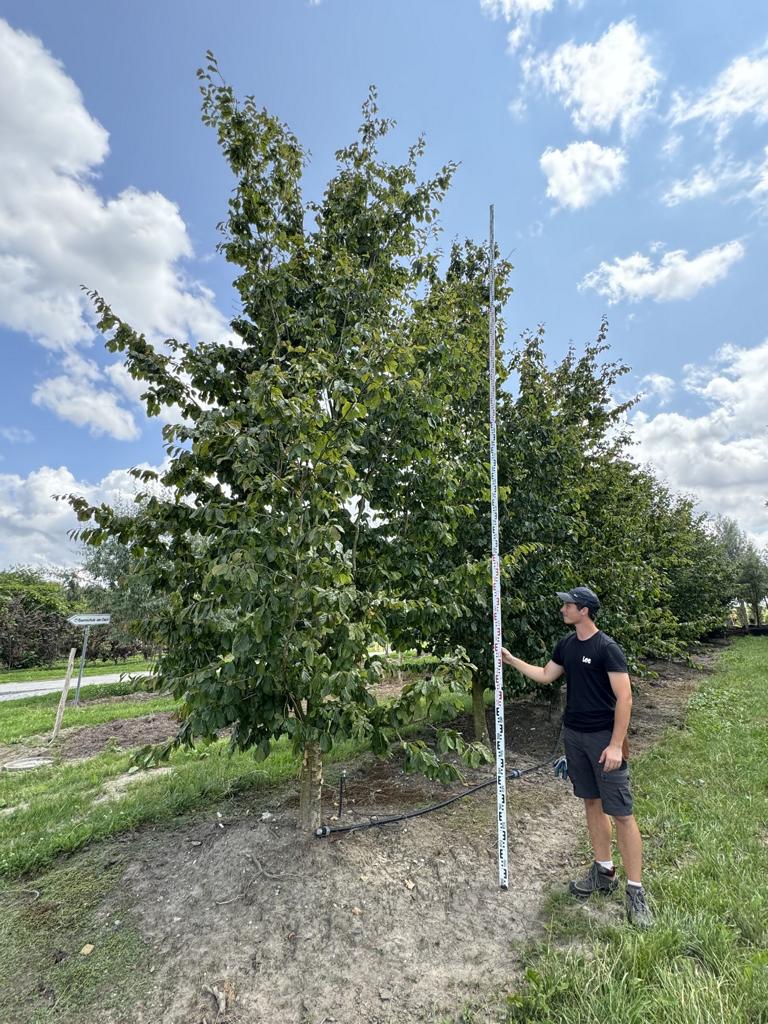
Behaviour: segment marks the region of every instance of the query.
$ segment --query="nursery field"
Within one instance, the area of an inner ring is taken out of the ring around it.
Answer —
[[[29,772],[0,772],[0,986],[5,996],[0,1020],[20,1024],[282,1022],[289,1024],[534,1021],[576,1024],[608,1019],[685,1024],[702,1021],[758,1022],[768,1001],[765,876],[768,872],[765,639],[755,638],[704,650],[690,665],[664,661],[637,685],[631,739],[639,821],[647,840],[648,882],[660,921],[652,934],[640,935],[627,928],[619,895],[596,906],[570,904],[564,894],[567,881],[587,863],[580,804],[548,768],[508,786],[511,886],[504,894],[497,889],[494,787],[432,813],[391,825],[315,838],[298,830],[297,760],[281,741],[266,761],[226,753],[226,740],[173,756],[167,765],[147,772],[131,768],[130,750],[175,733],[174,702],[151,694],[87,691],[52,749],[43,741],[56,707],[46,698],[15,702],[16,719],[0,719],[0,762],[46,754],[54,763]],[[404,773],[398,760],[381,761],[349,743],[334,748],[325,767],[324,820],[331,825],[365,823],[379,816],[425,807],[488,777],[489,768],[465,771],[465,782],[446,786]],[[550,753],[559,720],[549,705],[528,699],[507,704],[508,764],[525,767]],[[337,819],[340,773],[347,773],[343,818]],[[454,725],[469,737],[473,723],[468,709]]]

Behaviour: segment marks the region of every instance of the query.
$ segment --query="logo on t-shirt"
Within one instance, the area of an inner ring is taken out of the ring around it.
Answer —
[[[582,662],[587,664],[591,664],[592,659],[589,657],[584,656],[583,658],[582,656]]]

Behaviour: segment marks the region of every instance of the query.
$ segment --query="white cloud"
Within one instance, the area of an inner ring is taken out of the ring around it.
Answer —
[[[664,157],[668,160],[672,160],[676,157],[680,150],[683,142],[683,138],[681,134],[677,133],[670,133],[661,147],[661,151]]]
[[[32,432],[24,428],[8,427],[0,428],[0,438],[11,443],[30,443],[35,440]]]
[[[575,126],[584,133],[597,129],[607,131],[618,122],[625,137],[631,134],[643,119],[656,106],[660,77],[649,54],[647,37],[639,33],[633,21],[628,19],[611,26],[596,43],[580,45],[569,42],[559,47],[554,53],[528,57],[523,62],[523,69],[528,83],[539,82],[549,92],[559,97],[572,116]]]
[[[502,18],[509,24],[515,24],[508,34],[508,44],[510,52],[514,52],[527,42],[533,33],[535,19],[553,10],[559,0],[480,0],[481,9],[493,19]],[[567,0],[568,6],[578,10],[584,6],[586,0]]]
[[[90,305],[80,288],[83,284],[100,292],[117,313],[153,339],[226,337],[227,323],[216,308],[212,291],[184,276],[183,262],[193,255],[187,229],[176,205],[158,192],[144,193],[130,187],[114,197],[103,197],[96,188],[94,175],[108,155],[108,132],[88,113],[78,88],[58,61],[45,50],[39,39],[15,30],[0,18],[0,66],[4,67],[0,100],[0,325],[25,333],[62,357],[92,343],[96,335]],[[117,395],[107,392],[100,404],[113,430],[130,433],[130,413],[116,407]],[[73,411],[60,377],[54,387],[47,381],[38,391],[50,408]],[[79,420],[95,429],[93,417]]]
[[[718,77],[712,86],[704,91],[696,98],[688,98],[679,92],[674,95],[670,117],[672,124],[677,125],[696,120],[701,120],[714,126],[719,140],[729,133],[735,121],[742,117],[752,116],[757,124],[768,122],[768,57],[764,49],[751,56],[742,56],[735,59]]]
[[[481,9],[493,18],[503,17],[508,23],[514,23],[514,27],[510,31],[508,35],[508,44],[511,51],[518,49],[531,35],[533,18],[538,15],[547,13],[553,9],[558,0],[480,0]]]
[[[653,416],[638,411],[632,419],[635,435],[639,443],[639,457],[652,463],[675,489],[696,493],[706,511],[730,515],[762,543],[768,542],[768,509],[764,506],[768,493],[768,447],[766,435],[765,394],[768,381],[768,340],[752,348],[725,346],[710,365],[687,367],[683,387],[704,399],[710,409],[704,415],[689,417],[677,412],[663,412]]]
[[[35,387],[32,400],[36,405],[49,409],[61,418],[78,426],[89,426],[92,437],[107,435],[119,440],[135,440],[141,433],[131,412],[122,407],[115,392],[98,387],[84,379],[64,374],[59,376],[47,379]]]
[[[675,206],[682,202],[704,197],[712,194],[718,190],[720,185],[716,176],[704,168],[698,167],[688,179],[675,181],[662,196],[662,202],[669,207]]]
[[[768,146],[764,151],[764,162],[756,169],[756,181],[749,195],[756,202],[763,204],[768,200]]]
[[[79,547],[68,539],[68,531],[78,528],[78,522],[68,503],[54,500],[54,495],[73,493],[82,495],[92,503],[104,502],[111,504],[129,501],[136,492],[144,488],[124,469],[113,470],[97,483],[78,480],[66,466],[55,468],[44,466],[25,477],[13,474],[0,474],[0,566],[19,564],[50,565],[56,566],[77,564]],[[143,465],[139,468],[157,468]]]
[[[642,389],[644,398],[656,398],[660,406],[667,405],[675,391],[676,387],[675,381],[671,378],[661,374],[654,373],[645,376],[639,381]]]
[[[547,178],[547,196],[562,206],[576,209],[588,206],[602,196],[616,191],[622,183],[627,158],[621,149],[602,147],[590,141],[570,144],[564,151],[548,147],[540,158],[540,165]]]
[[[758,172],[752,163],[738,164],[724,158],[717,158],[708,167],[698,166],[687,179],[680,179],[674,182],[662,196],[662,201],[666,206],[672,207],[688,201],[709,196],[727,190],[758,177]]]
[[[726,277],[733,265],[744,257],[745,249],[741,241],[735,240],[711,248],[690,259],[685,250],[676,250],[664,254],[658,264],[654,265],[649,257],[637,252],[626,258],[616,258],[613,263],[601,262],[598,268],[586,275],[579,285],[579,290],[593,289],[607,298],[611,305],[623,300],[636,301],[649,298],[659,302],[692,298],[701,289],[712,285]]]

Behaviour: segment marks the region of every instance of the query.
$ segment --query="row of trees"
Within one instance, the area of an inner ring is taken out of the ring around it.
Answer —
[[[413,145],[404,163],[388,163],[378,151],[392,124],[379,116],[373,91],[365,104],[358,140],[337,153],[338,168],[318,203],[301,196],[304,151],[287,127],[249,98],[239,104],[209,54],[209,68],[200,72],[204,122],[213,128],[235,179],[220,249],[236,269],[241,313],[231,324],[238,343],[170,341],[159,350],[93,295],[109,351],[122,353],[129,373],[144,383],[147,412],[176,405],[181,420],[164,428],[169,467],[162,474],[135,472],[148,487],[131,513],[70,496],[88,544],[129,550],[135,572],[153,597],[145,610],[163,646],[158,679],[182,700],[181,744],[231,728],[232,744],[266,757],[274,738],[287,734],[304,757],[300,808],[305,825],[318,823],[322,755],[341,737],[363,738],[380,755],[399,745],[409,765],[446,780],[456,772],[447,750],[475,762],[486,755],[482,694],[491,681],[487,424],[488,252],[472,241],[454,245],[446,259],[434,247],[436,217],[455,169],[451,163],[424,181],[416,174],[424,143]],[[605,624],[635,659],[646,653],[673,654],[725,617],[730,598],[730,567],[722,545],[687,499],[675,496],[631,460],[624,405],[615,405],[612,390],[627,367],[604,361],[607,325],[603,322],[596,342],[550,369],[545,359],[543,330],[526,336],[507,356],[500,320],[498,359],[502,381],[498,412],[505,643],[524,656],[544,659],[561,627],[554,591],[585,581],[606,601]],[[399,650],[416,646],[442,655],[440,670],[405,687],[398,699],[380,706],[370,692],[382,669],[374,649],[387,643]],[[460,702],[468,688],[474,691],[477,743],[468,743],[452,729],[438,730],[434,746],[408,738],[406,724]],[[509,293],[509,263],[497,262],[497,315]]]
[[[768,559],[765,551],[761,551],[753,541],[749,539],[734,520],[728,517],[718,517],[714,524],[715,536],[722,547],[730,565],[734,584],[733,594],[737,602],[736,620],[743,628],[753,624],[759,626],[763,623],[765,616],[765,603],[768,598]]]

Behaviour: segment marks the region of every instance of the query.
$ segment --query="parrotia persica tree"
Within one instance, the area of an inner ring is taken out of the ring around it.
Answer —
[[[469,242],[453,246],[445,276],[432,280],[423,299],[415,307],[411,323],[415,339],[432,339],[429,356],[430,386],[434,402],[429,414],[434,426],[434,443],[428,450],[421,444],[420,403],[411,407],[409,433],[414,440],[408,473],[388,482],[385,491],[374,496],[377,507],[386,507],[391,539],[379,538],[374,558],[391,560],[402,597],[388,608],[386,632],[395,646],[416,646],[443,655],[461,646],[470,655],[473,691],[479,686],[476,655],[491,642],[490,591],[490,507],[488,451],[488,251]],[[509,292],[507,281],[511,268],[504,260],[497,262],[496,297],[500,309]],[[489,683],[484,679],[480,688],[481,715],[474,735],[478,741],[487,739],[482,711],[482,691]],[[519,549],[503,553],[505,571],[525,554]],[[504,328],[500,323],[497,358],[502,382],[506,374],[501,349]]]
[[[634,666],[647,654],[677,654],[724,619],[732,591],[724,553],[688,497],[675,495],[629,459],[631,435],[624,416],[634,401],[616,402],[616,383],[629,369],[620,362],[607,360],[607,322],[602,321],[596,340],[549,367],[544,352],[544,331],[526,332],[501,371],[509,386],[500,392],[498,415],[501,550],[503,554],[502,614],[504,643],[523,658],[539,663],[546,661],[563,629],[555,591],[583,581],[593,586],[605,601],[600,623],[624,645]],[[490,529],[486,466],[477,468],[466,498],[469,512],[461,516],[438,560],[443,569],[439,582],[446,583],[460,611],[445,618],[443,634],[436,616],[420,625],[423,646],[431,624],[439,633],[432,637],[432,649],[464,647],[473,666],[473,702],[476,739],[486,735],[483,691],[492,685],[491,613],[487,553]],[[531,687],[522,675],[507,672],[504,686],[511,696]],[[464,414],[475,439],[488,430],[466,409]]]
[[[386,163],[376,150],[392,123],[379,117],[373,90],[365,104],[358,140],[337,153],[338,168],[319,203],[301,197],[305,151],[284,124],[248,98],[239,104],[210,54],[208,68],[199,72],[204,123],[213,128],[235,180],[220,248],[235,269],[241,312],[232,322],[235,342],[167,342],[161,351],[119,318],[100,296],[92,295],[109,350],[122,353],[131,376],[145,383],[144,401],[149,415],[176,404],[181,421],[163,428],[168,458],[160,496],[149,489],[132,516],[72,496],[86,542],[97,545],[109,537],[129,546],[154,596],[162,596],[156,626],[165,641],[158,676],[182,701],[182,723],[176,743],[191,743],[231,727],[231,744],[265,758],[275,738],[288,735],[302,756],[301,819],[310,828],[319,822],[322,755],[341,737],[364,738],[378,754],[400,742],[409,766],[447,780],[457,771],[439,752],[451,749],[477,764],[485,752],[449,730],[439,733],[436,749],[402,738],[400,727],[442,704],[457,704],[468,684],[468,666],[459,653],[430,678],[408,686],[395,702],[378,705],[371,693],[381,667],[371,651],[408,600],[403,579],[428,569],[447,528],[461,516],[461,465],[443,457],[458,428],[439,414],[462,338],[439,336],[447,314],[428,317],[424,296],[440,290],[437,256],[430,250],[437,210],[455,169],[450,164],[425,181],[418,180],[419,141],[402,164]],[[425,499],[422,509],[405,508],[404,495],[418,478]],[[442,503],[439,517],[428,506],[438,493]],[[149,484],[157,475],[139,470],[134,474]]]
[[[601,363],[606,327],[604,323],[596,343],[585,347],[581,356],[572,351],[551,370],[545,361],[543,330],[525,334],[517,348],[500,363],[500,380],[511,385],[499,391],[498,442],[503,635],[505,644],[527,659],[544,661],[559,628],[554,592],[574,580],[580,542],[586,537],[585,507],[591,486],[585,469],[591,460],[610,460],[623,443],[623,435],[615,427],[626,407],[613,404],[612,388],[624,368],[616,363]],[[480,449],[482,458],[467,477],[466,510],[456,525],[454,543],[441,552],[442,578],[461,609],[444,621],[442,634],[435,638],[434,649],[464,647],[473,666],[472,688],[475,737],[479,740],[487,736],[483,691],[493,686],[490,587],[488,560],[490,531],[489,470],[487,463],[487,416],[473,411],[483,404],[476,401],[464,411],[475,453]],[[507,672],[504,686],[510,695],[527,688],[523,676]],[[483,307],[478,294],[478,335],[482,316],[487,321],[487,301]]]
[[[82,572],[78,573],[82,600],[87,608],[110,613],[111,621],[101,645],[104,650],[115,655],[141,652],[153,655],[158,647],[158,637],[151,632],[158,615],[158,605],[163,599],[152,594],[147,577],[139,574],[131,546],[120,542],[113,535],[99,545],[85,547],[82,566],[85,576],[84,582]],[[124,514],[132,515],[138,506],[125,507]]]
[[[512,385],[499,390],[498,427],[503,634],[505,643],[525,658],[546,660],[556,635],[563,631],[554,594],[579,577],[583,546],[589,536],[587,509],[595,485],[594,466],[612,463],[627,441],[620,422],[630,403],[616,404],[613,399],[614,384],[627,369],[617,362],[603,362],[607,325],[602,323],[597,340],[578,354],[573,350],[552,369],[545,360],[543,330],[526,334],[509,357],[499,357],[500,383]],[[440,653],[462,646],[472,665],[473,718],[476,740],[487,739],[484,691],[493,685],[489,562],[490,526],[487,391],[488,298],[487,258],[480,249],[455,248],[447,278],[433,289],[422,313],[458,316],[455,324],[444,323],[440,335],[450,336],[451,325],[466,338],[462,364],[453,368],[450,377],[466,397],[446,395],[444,417],[455,416],[457,425],[453,447],[446,446],[463,470],[456,479],[458,518],[448,523],[438,494],[426,500],[421,490],[435,479],[426,475],[407,491],[402,518],[404,535],[413,515],[427,516],[443,528],[436,531],[439,546],[432,553],[433,571],[424,575],[422,558],[405,559],[403,570],[412,599],[405,603],[400,618],[389,623],[390,634]],[[523,676],[507,672],[505,686],[511,695],[528,687]],[[507,264],[500,264],[501,299],[506,297]],[[462,297],[453,307],[444,300],[449,291]]]

